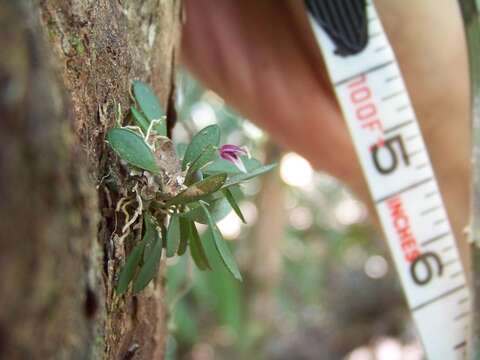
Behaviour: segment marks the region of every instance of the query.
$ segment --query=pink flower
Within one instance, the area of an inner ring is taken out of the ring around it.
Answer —
[[[232,162],[239,170],[245,173],[247,172],[243,162],[240,157],[242,155],[248,155],[248,151],[241,147],[235,145],[229,144],[225,144],[219,149],[220,157],[225,160]]]

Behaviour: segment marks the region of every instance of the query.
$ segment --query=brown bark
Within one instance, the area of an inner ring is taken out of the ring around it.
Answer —
[[[162,359],[166,335],[166,323],[162,281],[157,281],[138,296],[117,297],[114,292],[115,277],[134,238],[120,242],[113,232],[123,224],[114,222],[114,203],[126,189],[124,172],[104,142],[105,131],[114,124],[117,104],[126,112],[130,104],[129,93],[131,79],[139,79],[152,84],[166,108],[172,103],[176,45],[178,41],[181,7],[181,0],[58,0],[24,1],[8,0],[0,4],[0,143],[0,289],[3,295],[0,301],[0,358],[13,359]]]

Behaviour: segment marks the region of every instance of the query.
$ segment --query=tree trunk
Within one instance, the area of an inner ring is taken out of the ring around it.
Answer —
[[[173,108],[175,60],[181,21],[181,0],[5,0],[0,3],[0,169],[0,348],[1,359],[163,359],[166,336],[166,317],[161,276],[141,294],[118,297],[114,292],[116,276],[134,239],[128,237],[122,242],[115,232],[123,220],[115,214],[115,203],[125,190],[125,173],[105,144],[104,137],[106,130],[113,126],[119,104],[126,114],[131,102],[129,92],[132,79],[140,79],[152,85],[168,111],[170,127],[173,121]]]
[[[256,223],[249,241],[252,256],[248,267],[252,285],[250,292],[250,315],[251,319],[261,324],[263,333],[271,333],[274,325],[276,306],[276,296],[275,292],[279,285],[282,275],[282,244],[285,228],[285,212],[284,208],[285,194],[285,187],[280,178],[278,172],[274,171],[263,176],[262,183],[262,190],[257,199],[258,212],[262,217],[261,221]],[[279,162],[281,155],[281,151],[276,144],[268,143],[266,147],[266,163],[272,163]]]

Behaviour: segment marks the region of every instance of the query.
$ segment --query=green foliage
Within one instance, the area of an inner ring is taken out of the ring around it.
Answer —
[[[169,224],[167,232],[167,257],[171,257],[175,256],[178,250],[181,235],[180,230],[180,217],[177,215],[172,215]]]
[[[143,239],[145,246],[143,257],[143,261],[145,262],[148,256],[151,252],[154,245],[158,240],[159,234],[156,227],[154,218],[147,212],[144,216],[145,233]]]
[[[137,126],[139,126],[145,134],[148,130],[148,129],[150,122],[142,113],[133,106],[132,105],[130,109],[132,116],[132,117]]]
[[[166,126],[166,120],[165,113],[160,104],[154,92],[151,87],[141,81],[135,80],[132,84],[132,88],[135,99],[137,103],[143,114],[149,123],[155,120],[162,120],[154,126],[155,129],[158,135],[165,136],[167,135]],[[135,118],[135,114],[131,113]]]
[[[276,167],[276,164],[272,164],[270,165],[264,166],[257,168],[254,170],[250,172],[232,176],[228,180],[225,184],[224,188],[228,188],[234,185],[237,185],[243,182],[247,181],[256,177],[264,174],[272,170]]]
[[[227,178],[227,174],[217,174],[211,176],[192,185],[168,201],[168,205],[181,205],[186,204],[205,199],[209,195],[217,191],[224,185]]]
[[[237,203],[230,189],[229,190],[228,188],[223,190],[226,199],[232,208],[243,223],[246,224],[246,221],[242,213],[240,208]]]
[[[186,251],[188,244],[188,240],[190,236],[190,224],[188,220],[181,217],[179,219],[180,239],[178,248],[177,253],[179,256],[183,255]]]
[[[158,272],[159,265],[162,251],[162,243],[158,237],[157,237],[153,245],[152,249],[147,256],[140,270],[138,275],[134,281],[133,288],[133,292],[137,293],[145,288],[148,284],[155,276]]]
[[[205,205],[208,209],[215,222],[219,221],[226,217],[231,211],[231,207],[226,198],[222,197],[210,196],[205,200]],[[194,221],[198,223],[204,224],[208,224],[208,220],[203,209],[199,206],[197,206],[192,208],[185,216]]]
[[[157,142],[171,141],[163,137],[166,133],[166,120],[158,100],[149,86],[139,81],[133,81],[133,93],[138,107],[131,106],[131,118],[134,126],[115,128],[108,131],[106,139],[118,156],[132,167],[142,169],[156,176],[152,177],[145,173],[131,172],[133,186],[131,190],[136,196],[133,200],[142,202],[141,206],[144,225],[143,238],[133,248],[119,274],[117,286],[117,294],[124,294],[133,281],[133,293],[143,290],[157,274],[162,252],[165,247],[167,257],[182,256],[189,247],[191,257],[199,270],[211,270],[211,259],[220,264],[237,280],[241,280],[240,271],[229,248],[216,224],[233,209],[245,224],[245,219],[237,202],[236,195],[239,184],[271,170],[274,166],[263,166],[256,160],[238,155],[238,160],[244,164],[238,168],[233,164],[221,158],[223,150],[219,149],[220,139],[220,128],[216,125],[208,126],[197,133],[186,148],[181,164],[182,170],[174,175],[175,181],[179,183],[178,187],[157,197],[147,196],[154,189],[163,189],[169,178],[165,178],[173,169],[162,169],[155,148]],[[207,224],[208,241],[203,243],[196,226],[195,222]],[[204,247],[213,244],[214,252],[206,252]],[[224,147],[232,149],[234,155],[238,147],[229,145]],[[158,124],[151,123],[160,119]]]
[[[161,243],[158,239],[158,233],[152,218],[150,215],[144,216],[145,233],[141,242],[136,245],[128,257],[125,264],[120,273],[116,290],[118,294],[124,293],[128,288],[129,283],[133,280],[138,266],[140,265],[143,256],[143,261],[145,265],[152,254],[159,249],[151,251],[151,247],[157,243]],[[142,274],[143,278],[146,275]],[[150,279],[155,275],[154,273]]]
[[[183,159],[182,166],[183,170],[187,169],[187,166],[191,166],[195,161],[197,159],[205,153],[205,149],[212,146],[214,147],[218,147],[220,140],[220,128],[216,125],[212,125],[206,127],[193,137],[190,143],[187,148]],[[211,153],[211,158],[209,161],[213,160],[215,157]],[[207,161],[202,165],[205,165]]]
[[[230,175],[234,175],[243,174],[234,164],[228,161],[221,158],[220,157],[206,166],[204,172],[208,174],[219,173],[226,173]],[[255,170],[261,167],[263,165],[259,161],[253,158],[249,158],[246,156],[240,156],[243,162],[248,173],[250,173]]]
[[[236,279],[241,281],[242,279],[240,272],[234,259],[227,245],[223,239],[222,235],[219,230],[211,215],[205,205],[201,204],[201,206],[207,217],[209,226],[209,230],[210,232],[216,248],[222,260],[227,268]]]
[[[195,225],[193,221],[189,221],[189,235],[190,235],[189,239],[190,249],[191,255],[196,265],[200,270],[211,269],[209,262],[204,249],[199,235]]]
[[[137,244],[132,251],[128,257],[125,264],[120,273],[116,290],[118,294],[123,294],[127,289],[129,284],[133,278],[136,270],[141,260],[144,248],[145,242],[140,242],[142,243]]]
[[[189,185],[194,180],[195,176],[201,168],[210,162],[217,157],[217,151],[215,146],[211,144],[207,144],[201,151],[199,155],[191,163],[188,168],[185,180],[185,184]]]
[[[131,130],[124,128],[113,128],[108,131],[106,139],[112,148],[119,156],[123,160],[136,167],[149,171],[154,174],[159,173],[159,169],[152,151],[143,138]]]

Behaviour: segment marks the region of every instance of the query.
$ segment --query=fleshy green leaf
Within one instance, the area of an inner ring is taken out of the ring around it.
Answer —
[[[175,255],[179,246],[180,238],[181,237],[180,230],[180,224],[178,215],[171,215],[170,220],[167,232],[167,257],[171,257]]]
[[[154,245],[158,240],[159,236],[158,231],[154,222],[152,215],[147,212],[144,216],[144,222],[145,230],[143,240],[145,244],[145,248],[143,254],[143,261],[145,262],[150,254]]]
[[[150,173],[159,174],[159,169],[154,156],[151,150],[145,142],[143,138],[131,130],[123,128],[114,128],[107,131],[106,139],[112,148],[120,157],[122,159],[134,166],[152,172]]]
[[[222,235],[219,230],[205,205],[201,204],[201,205],[209,221],[209,229],[216,248],[223,262],[226,267],[230,272],[237,280],[241,281],[242,279],[240,272],[233,256],[228,246],[224,240]]]
[[[219,146],[220,138],[220,130],[218,125],[211,125],[206,127],[196,134],[192,139],[185,153],[182,164],[182,169],[185,170],[188,164],[190,164],[196,159],[197,159],[207,145],[211,145],[215,147]]]
[[[133,289],[134,293],[137,293],[145,288],[152,279],[157,275],[162,251],[162,242],[158,237],[153,246],[151,251],[148,255],[138,275],[135,280],[133,285]]]
[[[142,130],[145,134],[147,132],[149,125],[149,121],[141,114],[139,110],[132,106],[130,109],[132,116],[135,122]]]
[[[237,215],[245,225],[246,223],[246,221],[242,213],[240,208],[237,203],[230,189],[227,188],[223,190],[223,192],[225,195],[225,197],[230,205]]]
[[[226,174],[217,174],[209,177],[188,187],[187,189],[181,192],[177,195],[168,201],[167,205],[172,205],[185,204],[200,200],[221,188],[225,183],[227,176]]]
[[[136,245],[128,257],[126,262],[120,273],[117,288],[117,293],[120,294],[124,293],[127,289],[130,282],[134,277],[136,269],[140,263],[143,254],[144,264],[151,252],[151,248],[158,239],[158,234],[152,217],[149,213],[145,213],[144,220],[145,232],[142,241]]]
[[[179,256],[184,254],[187,248],[188,244],[188,240],[190,237],[190,221],[182,217],[179,217],[180,235],[180,242],[179,244],[177,253]]]
[[[201,270],[210,269],[210,265],[207,257],[203,248],[200,237],[193,221],[189,221],[190,233],[189,243],[190,245],[190,252],[193,259],[197,267]]]
[[[166,115],[160,104],[157,97],[154,92],[152,88],[148,85],[140,81],[136,80],[132,82],[133,93],[138,104],[141,110],[150,123],[152,120],[156,120],[161,119]],[[166,136],[166,123],[165,119],[161,122],[155,126],[155,130],[160,134],[158,135]]]
[[[193,161],[188,169],[185,179],[185,184],[189,185],[194,178],[195,173],[196,173],[204,166],[210,162],[217,158],[217,151],[215,146],[211,144],[207,144],[200,153],[197,158]]]
[[[202,171],[207,174],[219,173],[236,174],[245,174],[231,162],[221,158],[218,158],[206,166]],[[258,160],[251,158],[246,157],[248,156],[240,156],[241,159],[248,173],[252,172],[257,169],[261,167],[262,165]]]
[[[226,217],[232,210],[231,206],[227,200],[224,193],[220,191],[217,191],[202,199],[202,201],[205,205],[209,211],[213,219],[216,223],[220,221]],[[204,224],[208,224],[208,220],[204,212],[199,203],[193,203],[189,204],[190,210],[183,215],[192,220],[198,223]],[[233,186],[227,189],[234,195],[236,199],[242,198],[242,194],[239,185]]]
[[[143,242],[138,243],[131,252],[126,261],[123,267],[120,272],[117,286],[116,291],[119,295],[123,294],[128,288],[128,286],[135,274],[135,272],[140,262],[144,248],[145,243]]]
[[[207,207],[211,215],[215,222],[219,221],[226,217],[231,211],[231,207],[226,198],[222,194],[220,197],[216,197],[210,196],[204,200],[208,203]],[[188,218],[198,223],[204,224],[208,224],[208,220],[203,210],[200,206],[194,207],[184,215]]]
[[[272,170],[276,167],[276,164],[273,164],[269,165],[263,166],[249,173],[244,173],[230,177],[226,183],[225,182],[224,188],[227,188],[245,181],[247,181],[251,179],[264,174]]]

